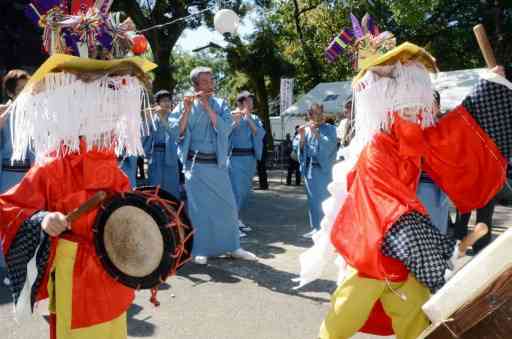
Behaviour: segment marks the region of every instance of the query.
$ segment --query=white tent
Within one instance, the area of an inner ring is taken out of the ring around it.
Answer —
[[[480,68],[482,69],[473,69],[445,72],[441,72],[436,74],[432,74],[431,77],[435,89],[438,90],[441,96],[441,111],[445,112],[453,109],[460,104],[469,93],[474,85],[480,78],[480,74],[488,69]]]
[[[294,116],[304,116],[312,103],[319,103],[324,105],[324,112],[328,114],[336,114],[342,110],[344,101],[352,94],[351,81],[341,81],[339,82],[320,83],[286,110],[280,115],[285,117]],[[481,72],[487,70],[482,68],[480,69],[473,69],[445,72],[441,72],[431,75],[434,86],[441,94],[441,100],[442,110],[449,110],[460,104],[480,77]]]
[[[304,116],[312,103],[318,103],[324,105],[324,112],[330,115],[334,115],[342,110],[344,102],[352,93],[351,85],[351,81],[343,81],[339,82],[320,83],[309,92],[303,96],[296,102],[282,113],[281,116]]]
[[[302,123],[307,111],[312,103],[319,103],[324,105],[324,112],[330,115],[334,115],[342,110],[345,100],[352,94],[351,81],[341,81],[339,82],[320,83],[309,92],[303,96],[278,117],[274,117],[273,125],[274,137],[278,139],[284,138],[285,133],[293,134],[295,125]],[[479,80],[480,74],[487,69],[473,69],[445,72],[441,72],[431,75],[432,82],[441,95],[441,111],[447,111],[452,109],[459,105],[469,93],[474,84]]]

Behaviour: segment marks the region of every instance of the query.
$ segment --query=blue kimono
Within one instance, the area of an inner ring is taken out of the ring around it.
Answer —
[[[305,141],[302,150],[300,147],[300,143],[298,138],[294,140],[294,147],[299,157],[300,169],[305,179],[305,185],[308,201],[310,224],[313,229],[320,229],[320,222],[324,215],[321,206],[322,202],[329,197],[327,186],[332,180],[332,167],[336,158],[337,146],[336,126],[325,123],[318,127],[319,136],[317,139],[308,127],[304,135]]]
[[[233,128],[230,138],[230,156],[228,161],[229,173],[234,195],[237,205],[239,211],[246,203],[252,187],[252,180],[256,171],[257,160],[261,160],[263,149],[263,139],[265,132],[261,120],[255,115],[251,115],[257,128],[256,134],[254,135],[247,120],[240,120],[239,125]]]
[[[13,162],[11,159],[13,150],[12,145],[10,121],[10,114],[6,119],[3,126],[0,130],[0,150],[2,158],[1,157],[2,162],[0,168],[0,193],[4,193],[15,185],[19,183],[34,162],[34,155],[29,151],[25,160]],[[2,246],[0,242],[0,267],[6,267],[3,254],[1,248]]]
[[[127,175],[130,182],[131,187],[134,188],[137,186],[136,178],[137,168],[137,157],[135,156],[124,156],[119,159],[119,165],[122,171]]]
[[[448,197],[433,181],[426,173],[422,172],[417,190],[417,195],[429,214],[433,225],[443,234],[447,234],[449,207]]]
[[[210,97],[209,102],[210,106],[217,114],[216,129],[212,124],[209,116],[200,103],[196,101],[193,105],[189,117],[187,128],[180,140],[178,146],[179,155],[184,165],[185,181],[185,188],[187,195],[187,205],[188,213],[195,230],[192,256],[216,256],[237,250],[240,246],[237,206],[231,185],[227,164],[229,145],[229,138],[232,128],[232,120],[230,110],[226,102],[220,98]],[[184,106],[180,104],[176,108],[173,115],[173,129],[179,130],[179,119]]]
[[[155,129],[150,131],[150,135],[144,139],[144,148],[145,154],[148,159],[148,177],[149,185],[158,186],[170,193],[178,199],[180,198],[178,160],[176,140],[178,136],[178,130],[174,128],[170,128],[170,124],[171,112],[166,115],[167,122],[162,122],[159,114],[156,116]]]
[[[0,193],[4,193],[19,182],[30,168],[34,160],[33,154],[29,151],[25,160],[13,162],[11,159],[13,150],[12,145],[10,122],[10,116],[9,114],[0,132],[0,143],[2,159],[2,163],[0,169]]]

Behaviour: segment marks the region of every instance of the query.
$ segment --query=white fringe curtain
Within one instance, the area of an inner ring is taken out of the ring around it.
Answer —
[[[114,147],[116,154],[135,155],[143,155],[141,137],[147,130],[151,117],[149,110],[149,96],[143,84],[135,76],[104,76],[96,80],[88,82],[82,81],[76,75],[65,72],[49,74],[36,86],[21,93],[10,108],[13,143],[13,160],[24,160],[29,150],[36,154],[36,162],[43,162],[50,152],[56,151],[58,156],[79,151],[81,137],[86,139],[88,150],[94,146],[110,149]]]
[[[369,70],[354,86],[355,141],[363,147],[370,142],[375,134],[383,130],[388,132],[393,120],[393,114],[397,113],[403,117],[424,127],[432,126],[434,122],[433,110],[434,106],[433,86],[428,71],[425,66],[417,62],[412,62],[405,64],[397,63],[389,67],[390,71],[388,76],[381,76]]]

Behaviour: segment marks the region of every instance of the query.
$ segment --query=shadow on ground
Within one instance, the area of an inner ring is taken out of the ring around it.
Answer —
[[[128,335],[134,337],[151,337],[155,332],[155,325],[150,322],[151,318],[152,317],[148,316],[143,319],[136,319],[135,316],[140,313],[144,308],[136,304],[132,304],[127,313]]]

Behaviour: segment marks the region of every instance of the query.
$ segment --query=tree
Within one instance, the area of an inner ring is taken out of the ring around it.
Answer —
[[[155,72],[155,76],[154,85],[155,89],[167,89],[172,91],[176,85],[176,80],[173,75],[176,70],[171,63],[171,59],[172,51],[183,31],[187,28],[196,28],[204,23],[212,25],[213,19],[211,11],[206,11],[185,20],[182,20],[190,15],[189,8],[194,7],[200,11],[215,5],[218,1],[212,0],[125,0],[114,2],[115,9],[121,10],[131,17],[134,22],[139,29],[165,24],[173,20],[181,20],[165,27],[151,30],[143,33],[151,44],[154,60],[159,65]],[[241,0],[230,0],[232,1],[222,3],[224,8],[228,7],[239,12],[243,10],[241,6]]]
[[[293,72],[293,66],[283,58],[278,47],[275,42],[275,33],[270,26],[260,23],[258,30],[248,38],[248,43],[243,43],[240,38],[236,37],[229,40],[230,44],[225,50],[227,58],[231,71],[245,74],[247,78],[247,89],[251,89],[255,94],[258,105],[258,113],[269,136],[269,144],[272,145],[269,106],[269,98],[276,97],[279,93],[280,79],[284,76],[290,76]]]
[[[26,1],[18,0],[13,1],[1,0],[0,3],[0,72],[14,68],[25,68],[32,71],[36,68],[45,60],[45,56],[42,50],[42,30],[34,25],[25,16],[23,11]]]
[[[174,76],[176,82],[175,93],[179,96],[183,94],[190,89],[191,85],[189,76],[192,69],[199,66],[204,66],[209,67],[213,70],[216,83],[216,94],[221,97],[232,99],[232,95],[233,91],[231,79],[233,79],[234,75],[229,69],[229,66],[224,56],[219,57],[213,54],[203,51],[199,53],[189,53],[178,50],[174,50],[172,56],[172,61],[175,69]]]
[[[483,23],[486,28],[498,61],[503,64],[512,63],[512,0],[332,0],[295,0],[290,1],[272,2],[272,13],[267,16],[268,23],[275,29],[276,44],[282,51],[283,57],[295,66],[296,87],[299,93],[308,91],[321,81],[332,81],[349,80],[354,73],[344,56],[332,64],[327,63],[323,57],[324,51],[333,37],[339,33],[343,27],[350,27],[349,14],[353,13],[360,19],[367,11],[374,17],[381,30],[388,30],[396,35],[398,43],[410,41],[427,48],[437,59],[440,69],[444,71],[485,66],[472,29],[476,24]],[[312,58],[319,65],[312,68]]]

